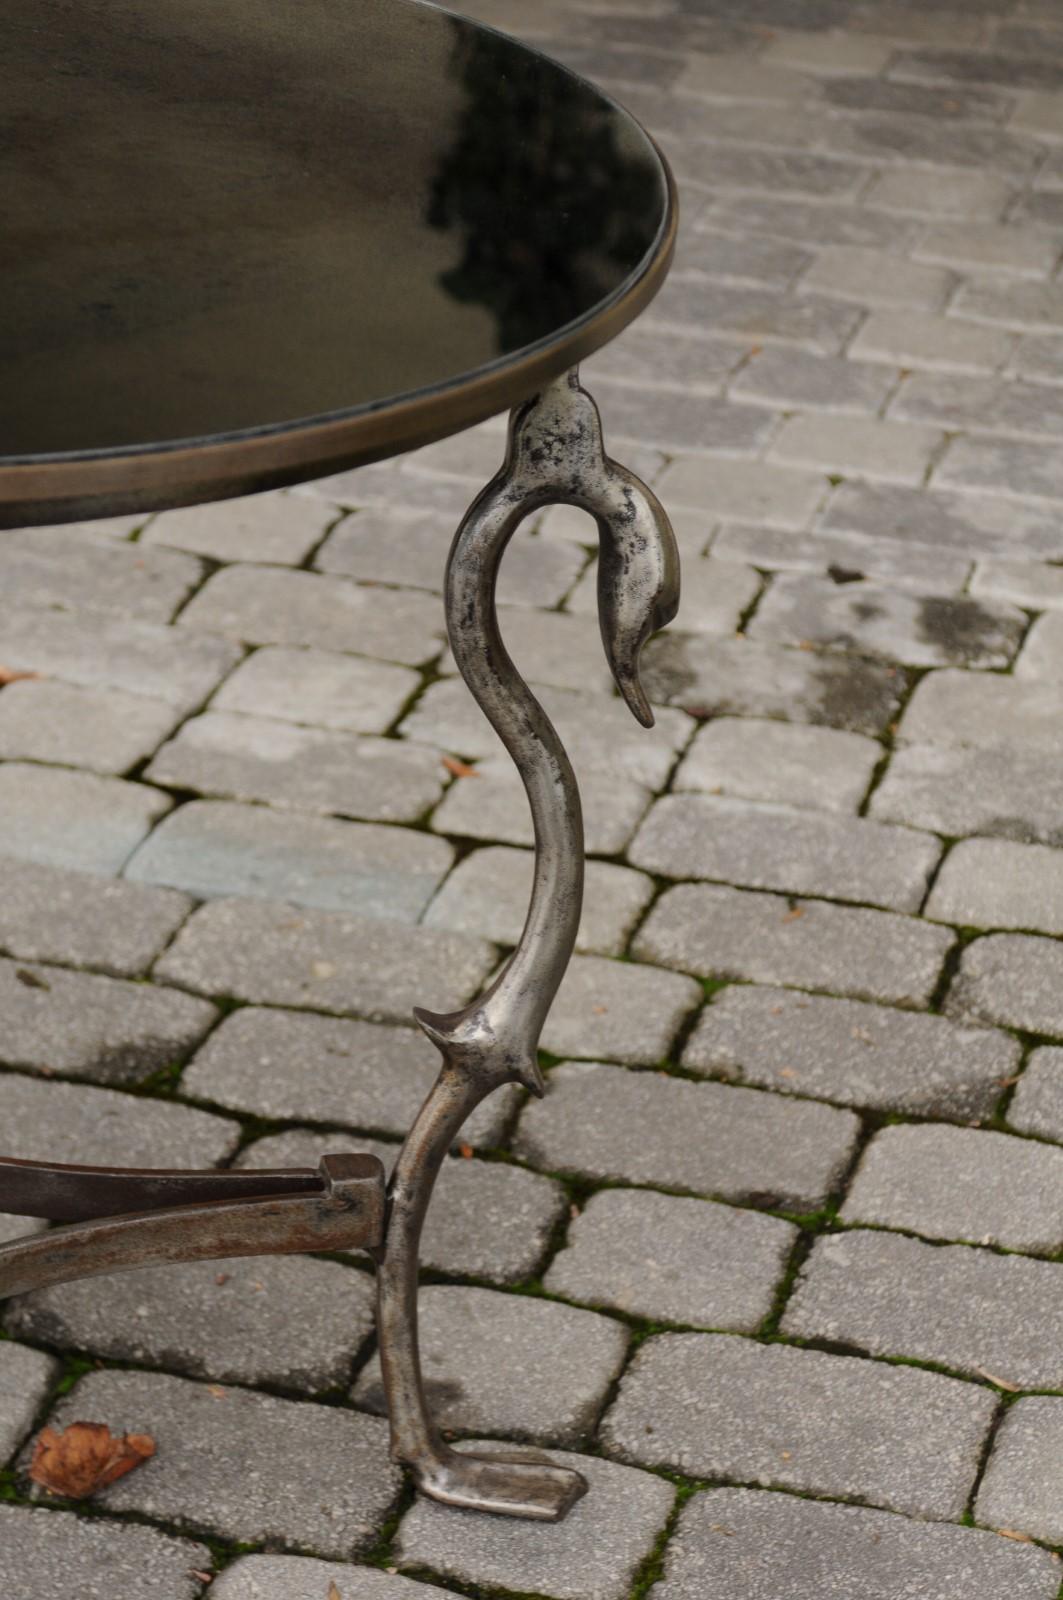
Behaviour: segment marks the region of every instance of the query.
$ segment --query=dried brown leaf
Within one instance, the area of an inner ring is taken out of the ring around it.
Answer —
[[[973,1368],[977,1374],[1006,1392],[1015,1393],[1021,1392],[1021,1386],[1015,1384],[979,1367]]]
[[[0,666],[0,688],[19,681],[30,680],[39,680],[43,675],[37,672],[21,670]]]
[[[997,1531],[1000,1536],[1017,1542],[1032,1543],[1034,1542],[1030,1535],[1021,1531],[1006,1529],[998,1529]]]
[[[155,1454],[155,1441],[147,1434],[112,1435],[106,1424],[76,1421],[63,1430],[45,1427],[37,1437],[29,1471],[31,1479],[52,1493],[72,1499],[84,1499],[133,1470]]]
[[[480,775],[476,767],[450,756],[442,756],[441,762],[445,769],[456,778],[462,778],[479,777]]]
[[[327,1597],[327,1600],[342,1600],[342,1597],[334,1581],[330,1581]]]

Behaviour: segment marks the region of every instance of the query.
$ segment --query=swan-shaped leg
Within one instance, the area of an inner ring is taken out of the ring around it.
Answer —
[[[450,642],[460,673],[514,760],[527,791],[535,833],[535,876],[525,927],[513,955],[485,993],[460,1011],[443,1015],[418,1010],[414,1016],[442,1054],[443,1067],[403,1146],[391,1180],[388,1230],[378,1270],[378,1332],[395,1458],[410,1468],[421,1490],[448,1504],[543,1520],[559,1520],[587,1488],[583,1477],[532,1452],[466,1453],[444,1443],[426,1405],[418,1356],[417,1287],[419,1238],[435,1178],[462,1124],[480,1100],[497,1087],[515,1080],[539,1096],[545,1089],[536,1059],[539,1035],[574,948],[582,903],[583,835],[580,801],[573,771],[556,732],[514,666],[500,636],[494,599],[499,565],[510,538],[527,515],[551,503],[573,503],[596,517],[600,542],[598,601],[603,644],[617,687],[639,722],[650,727],[654,719],[637,674],[644,640],[674,617],[678,601],[678,556],[672,530],[658,501],[637,478],[604,454],[598,410],[574,371],[555,381],[511,414],[507,453],[502,468],[473,504],[457,532],[448,563],[445,593]]]

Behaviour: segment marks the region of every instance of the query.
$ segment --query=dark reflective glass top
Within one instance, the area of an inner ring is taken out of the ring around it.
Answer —
[[[270,429],[325,414],[360,412],[452,385],[598,315],[644,273],[668,220],[667,182],[661,161],[639,127],[591,86],[512,41],[415,0],[7,0],[0,37],[0,459],[118,450]]]

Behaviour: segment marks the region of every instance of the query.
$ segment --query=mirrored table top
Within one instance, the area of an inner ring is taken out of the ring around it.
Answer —
[[[667,271],[676,219],[670,175],[649,136],[601,91],[516,41],[417,0],[8,0],[0,56],[0,285],[0,526],[63,520],[214,498],[326,473],[411,448],[505,409],[611,338],[649,301]]]

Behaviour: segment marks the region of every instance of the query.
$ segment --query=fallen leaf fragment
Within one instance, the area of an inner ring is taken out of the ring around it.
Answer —
[[[342,1600],[342,1597],[335,1583],[336,1582],[330,1581],[327,1597],[327,1600]]]
[[[1030,1535],[1020,1531],[1007,1529],[997,1529],[999,1536],[1019,1542],[1030,1543],[1034,1542]]]
[[[473,1148],[468,1143],[461,1143],[458,1147],[458,1153],[461,1158],[467,1160],[473,1158]]]
[[[442,756],[441,763],[448,772],[456,778],[462,778],[479,777],[480,775],[476,767],[450,756]]]
[[[16,968],[15,975],[16,979],[26,987],[50,991],[51,987],[48,981],[29,968]]]
[[[979,1367],[973,1368],[977,1374],[1001,1389],[1013,1393],[1021,1393],[1021,1386],[1015,1384]]]
[[[189,1569],[187,1574],[191,1577],[201,1582],[208,1584],[213,1581],[213,1574],[197,1569]]]
[[[19,681],[30,680],[39,680],[42,676],[39,672],[21,670],[0,666],[0,688]]]
[[[206,1385],[208,1393],[213,1397],[220,1400],[226,1398],[226,1390],[219,1385],[213,1384]]]
[[[155,1454],[155,1442],[151,1436],[144,1434],[112,1435],[106,1424],[77,1421],[58,1431],[47,1425],[37,1438],[29,1471],[32,1480],[53,1493],[71,1499],[84,1499],[138,1467]]]
[[[784,914],[782,920],[785,922],[790,922],[799,919],[805,915],[804,907],[799,906],[795,906]]]

